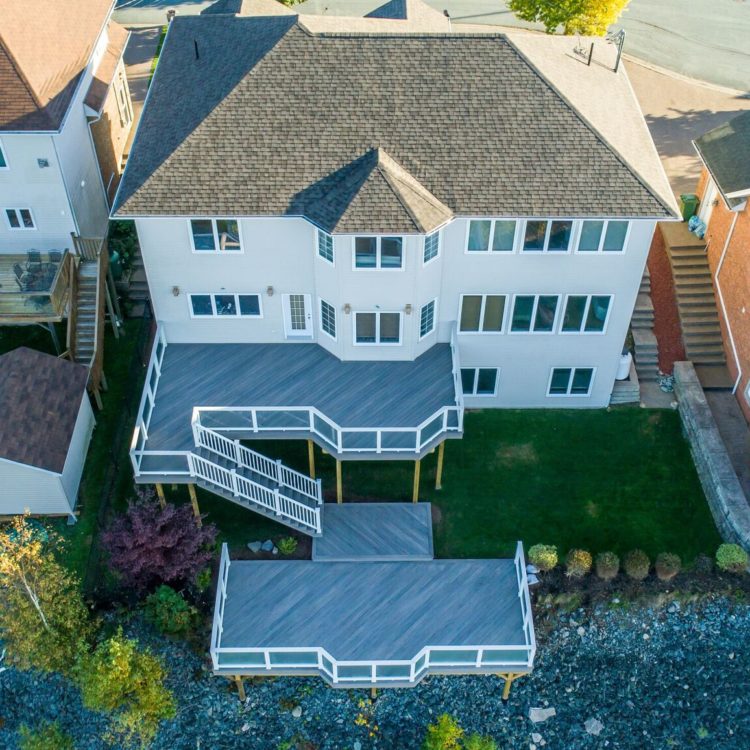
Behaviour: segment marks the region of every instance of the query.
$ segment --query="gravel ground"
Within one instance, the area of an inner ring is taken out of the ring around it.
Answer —
[[[419,749],[426,725],[442,712],[452,713],[466,729],[495,737],[500,748],[560,749],[597,748],[750,748],[750,606],[722,598],[703,605],[671,605],[660,610],[599,607],[588,615],[581,610],[561,616],[541,642],[534,674],[515,683],[509,704],[501,704],[502,681],[494,677],[434,677],[412,690],[383,691],[372,704],[368,692],[332,690],[316,679],[278,679],[247,683],[248,703],[241,705],[224,680],[210,677],[204,660],[179,644],[159,640],[137,623],[129,629],[167,658],[171,685],[179,700],[178,717],[161,728],[154,750],[245,749],[275,750],[291,739],[313,743],[298,745],[305,750]],[[7,669],[0,674],[0,747],[16,750],[18,723],[55,718],[75,737],[77,750],[98,750],[107,746],[99,739],[105,725],[101,718],[84,710],[74,688],[61,679]],[[554,708],[557,714],[536,725],[528,718],[529,708]]]

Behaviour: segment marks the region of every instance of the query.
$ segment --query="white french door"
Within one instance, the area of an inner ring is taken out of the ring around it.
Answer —
[[[305,337],[312,337],[312,311],[311,296],[306,294],[286,294],[282,296],[285,332],[286,338]]]
[[[708,183],[704,191],[703,199],[700,203],[698,213],[699,218],[708,226],[710,221],[714,206],[714,203],[718,196],[718,190],[715,181],[709,177]]]

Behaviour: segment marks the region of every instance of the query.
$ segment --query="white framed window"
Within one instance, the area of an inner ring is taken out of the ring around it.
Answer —
[[[420,314],[419,340],[424,338],[434,331],[435,327],[436,309],[436,300],[433,299],[421,307]]]
[[[333,236],[319,229],[317,231],[317,248],[319,257],[333,265],[334,265],[334,251]]]
[[[403,249],[403,237],[395,236],[356,236],[354,240],[354,247],[353,268],[362,269],[398,270],[404,268]]]
[[[2,141],[0,141],[0,170],[5,170],[9,169],[9,164],[6,152],[5,152]]]
[[[440,251],[440,232],[439,230],[425,236],[424,240],[423,257],[423,265],[427,265],[431,261],[439,257]]]
[[[461,375],[462,391],[464,395],[475,396],[497,396],[498,374],[498,368],[491,368],[471,367],[469,368],[461,368]]]
[[[402,316],[400,312],[383,312],[379,311],[371,312],[355,312],[354,345],[401,345]]]
[[[593,333],[600,334],[605,332],[612,304],[612,295],[567,295],[560,329],[560,333]]]
[[[471,294],[465,294],[460,296],[459,322],[458,333],[502,333],[504,322],[507,296],[503,295]]]
[[[242,246],[238,220],[229,218],[212,219],[206,218],[189,219],[191,243],[194,252],[242,252]]]
[[[552,397],[555,396],[581,396],[585,397],[590,395],[592,385],[595,372],[595,368],[591,367],[561,367],[559,368],[552,368],[548,385],[547,395]]]
[[[510,333],[553,333],[555,326],[559,301],[559,295],[515,295],[514,300],[510,328]]]
[[[576,249],[577,253],[621,253],[625,251],[630,231],[630,222],[625,220],[582,220]]]
[[[516,219],[471,219],[468,223],[466,246],[466,253],[485,253],[514,252],[517,224]]]
[[[527,219],[524,223],[522,246],[522,251],[530,253],[567,253],[570,249],[573,232],[573,221],[564,219]]]
[[[320,299],[320,324],[321,330],[334,340],[337,338],[336,329],[336,311],[334,307],[323,299]]]
[[[10,230],[32,230],[36,229],[34,219],[30,208],[6,208],[4,211],[7,224]]]
[[[188,295],[189,305],[191,317],[197,318],[208,317],[262,317],[260,294],[228,293],[197,293]]]

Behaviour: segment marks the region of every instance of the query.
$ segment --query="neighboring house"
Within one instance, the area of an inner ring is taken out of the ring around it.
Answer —
[[[727,363],[734,385],[734,391],[746,418],[750,421],[750,112],[745,112],[696,139],[694,144],[704,165],[697,190],[700,200],[698,215],[706,225],[705,238],[708,262],[715,291]]]
[[[33,249],[45,251],[71,249],[71,232],[86,237],[106,237],[110,201],[119,180],[123,150],[134,117],[122,57],[129,32],[111,20],[113,0],[77,0],[62,3],[55,0],[3,0],[0,28],[0,225],[0,253],[18,253]]]
[[[18,514],[27,511],[35,515],[68,515],[73,518],[83,468],[95,421],[86,391],[88,372],[84,366],[22,347],[0,356],[0,510],[0,515]]]
[[[223,12],[171,22],[112,215],[135,220],[158,328],[130,452],[137,482],[199,484],[215,493],[325,541],[334,531],[324,519],[320,484],[247,448],[239,440],[278,437],[308,440],[313,478],[313,441],[337,460],[337,499],[341,501],[343,460],[415,460],[414,499],[419,499],[420,459],[437,448],[439,485],[445,439],[462,437],[464,408],[592,408],[608,406],[656,221],[676,218],[674,199],[623,67],[614,72],[614,48],[598,39],[592,66],[576,52],[577,40],[468,26],[453,33],[448,19],[420,2],[405,2],[406,19],[299,16],[268,0],[222,4]],[[424,627],[396,653],[394,632],[379,631],[380,640],[332,655],[315,628],[295,627],[269,609],[250,626],[253,591],[270,585],[257,567],[223,563],[213,647],[215,671],[226,674],[317,672],[338,685],[412,684],[431,671],[492,671],[512,675],[530,670],[534,651],[530,614],[524,612],[525,572],[520,549],[514,566],[473,572],[458,565],[444,577],[455,576],[468,626],[440,633]],[[424,575],[420,618],[440,623],[438,566],[447,561],[424,560],[393,572],[405,583],[374,593],[374,609],[362,617],[408,619],[409,580]],[[272,568],[277,590],[302,591],[319,580],[343,603],[359,574],[378,577],[355,553],[342,560]],[[508,576],[491,621],[514,625],[504,634],[480,619],[494,576]],[[268,646],[295,646],[292,654],[260,653]],[[384,518],[378,525],[386,539],[398,538]],[[373,527],[361,521],[350,524],[366,535]]]

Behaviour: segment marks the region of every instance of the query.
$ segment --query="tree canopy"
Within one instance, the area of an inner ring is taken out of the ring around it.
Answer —
[[[508,7],[520,18],[525,21],[543,24],[547,33],[553,33],[561,26],[565,34],[579,34],[589,36],[605,36],[610,25],[614,23],[625,9],[630,0],[509,0]]]

